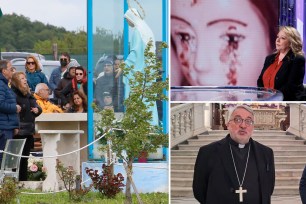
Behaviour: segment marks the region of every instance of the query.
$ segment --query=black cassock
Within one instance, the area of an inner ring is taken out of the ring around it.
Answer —
[[[275,182],[275,175],[274,158],[272,149],[261,144],[251,139],[249,143],[242,149],[238,148],[238,144],[230,139],[229,134],[227,137],[221,140],[202,147],[200,148],[196,162],[195,167],[193,185],[194,196],[200,203],[211,204],[234,204],[238,203],[257,204],[270,204]],[[243,193],[243,202],[239,202],[239,194],[235,191],[239,189],[239,185],[230,149],[230,142],[240,182],[242,182],[244,172],[246,163],[249,145],[251,145],[250,154],[246,173],[242,187],[243,190],[247,189],[247,193]]]

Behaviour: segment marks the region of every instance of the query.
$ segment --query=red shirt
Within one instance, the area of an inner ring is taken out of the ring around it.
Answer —
[[[275,59],[275,60],[266,70],[263,75],[263,83],[265,88],[270,88],[274,89],[274,87],[275,77],[281,66],[283,61],[281,61],[278,63],[279,58],[279,54],[278,54]]]

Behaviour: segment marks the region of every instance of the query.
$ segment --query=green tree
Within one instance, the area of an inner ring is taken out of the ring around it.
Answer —
[[[87,52],[87,35],[84,31],[77,32],[73,32],[67,31],[62,27],[58,27],[48,24],[44,24],[38,21],[31,22],[30,19],[22,15],[10,14],[12,15],[4,15],[0,20],[0,25],[1,29],[0,36],[0,43],[2,51],[24,51],[35,52],[43,54],[52,54],[52,47],[53,43],[58,43],[59,52],[63,51],[67,51],[73,54],[83,54]]]
[[[168,135],[163,133],[160,126],[151,125],[152,113],[149,109],[157,100],[167,100],[167,96],[163,94],[163,91],[168,88],[168,79],[164,81],[160,80],[162,78],[160,70],[162,66],[161,62],[157,58],[155,54],[149,51],[152,45],[151,41],[145,49],[145,58],[146,66],[143,71],[145,72],[133,71],[133,67],[121,66],[124,75],[126,75],[130,72],[133,72],[133,78],[129,79],[129,83],[131,87],[130,95],[124,102],[126,110],[123,117],[120,121],[115,120],[115,118],[113,110],[103,110],[98,113],[101,115],[101,120],[96,122],[96,126],[101,133],[102,134],[107,132],[106,137],[107,141],[111,143],[111,149],[121,159],[127,163],[127,174],[133,173],[133,161],[143,152],[151,153],[156,151],[161,145],[167,146],[168,142]],[[131,181],[128,176],[126,186],[126,203],[132,203],[131,188]],[[162,43],[161,49],[166,47],[166,43]],[[105,146],[102,150],[107,150],[107,146]],[[126,156],[122,154],[125,150]]]

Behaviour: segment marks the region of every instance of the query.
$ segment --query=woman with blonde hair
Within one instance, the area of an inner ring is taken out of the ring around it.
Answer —
[[[272,88],[278,90],[282,92],[284,96],[284,101],[295,101],[300,100],[304,92],[303,81],[305,73],[305,58],[304,56],[301,37],[299,33],[295,28],[288,26],[280,26],[278,34],[276,40],[276,52],[266,57],[264,65],[261,73],[257,81],[258,87]]]
[[[49,87],[49,84],[47,78],[43,72],[42,71],[40,66],[41,66],[37,59],[34,56],[30,55],[26,58],[25,68],[26,70],[26,76],[29,87],[32,92],[36,91],[35,90],[36,85],[40,83],[44,83],[48,85]]]
[[[33,136],[35,133],[35,118],[41,114],[42,110],[40,106],[36,103],[36,99],[34,97],[31,93],[28,85],[25,73],[21,72],[15,72],[12,77],[11,83],[11,87],[15,94],[17,103],[21,108],[21,110],[19,113],[19,119],[20,121],[18,134],[13,137],[15,139],[27,139],[23,150],[23,156],[29,156],[31,148],[35,147],[34,146],[34,140]],[[28,158],[22,158],[20,163],[19,180],[22,181],[27,181],[27,174]]]

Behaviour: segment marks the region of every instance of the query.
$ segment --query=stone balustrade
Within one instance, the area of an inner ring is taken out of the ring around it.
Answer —
[[[171,116],[170,120],[171,126],[171,148],[184,141],[196,135],[211,129],[213,120],[212,117],[212,107],[213,107],[211,103],[191,103],[189,104],[175,104],[171,109]],[[255,129],[274,130],[281,130],[281,122],[285,120],[287,116],[282,108],[254,108],[255,120]],[[223,118],[226,124],[228,120],[228,109],[219,109],[220,119],[220,124],[218,129],[223,129]],[[306,128],[306,116],[305,119],[304,127]],[[306,113],[306,108],[302,112]]]
[[[304,104],[297,103],[294,103],[290,104],[290,125],[287,131],[288,132],[298,136],[306,140],[306,105]]]
[[[208,124],[210,120],[206,120],[210,114],[209,111],[209,104],[180,104],[171,108],[171,147],[173,147],[181,142],[202,132],[206,131],[210,124]]]

